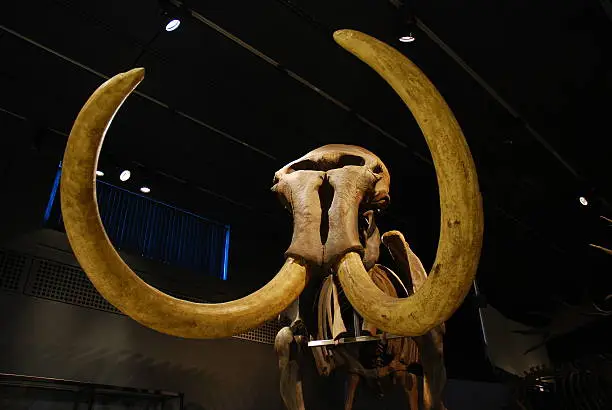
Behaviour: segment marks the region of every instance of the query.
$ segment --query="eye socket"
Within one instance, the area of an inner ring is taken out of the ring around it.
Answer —
[[[383,171],[382,165],[380,164],[376,164],[372,171],[373,173],[378,174],[382,173]]]
[[[359,156],[346,154],[347,155],[342,155],[338,160],[337,168],[341,168],[345,166],[361,166],[365,165],[365,159]]]
[[[319,170],[319,167],[317,163],[311,160],[306,159],[301,161],[300,161],[292,165],[291,166],[290,170],[292,171],[307,170]]]
[[[386,195],[381,198],[375,201],[376,206],[379,210],[383,210],[387,208],[390,202],[390,198],[389,195]]]

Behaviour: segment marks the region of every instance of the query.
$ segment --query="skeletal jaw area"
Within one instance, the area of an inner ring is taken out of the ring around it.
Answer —
[[[293,216],[293,238],[285,255],[302,259],[312,266],[330,267],[348,252],[357,252],[361,254],[366,265],[372,265],[378,258],[378,249],[380,242],[380,235],[374,221],[374,213],[388,205],[390,176],[387,169],[380,159],[370,152],[360,147],[344,145],[327,145],[310,152],[303,157],[285,166],[275,174],[273,190]]]

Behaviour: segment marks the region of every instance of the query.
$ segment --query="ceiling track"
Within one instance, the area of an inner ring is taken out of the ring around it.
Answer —
[[[277,158],[273,155],[223,131],[182,111],[171,108],[170,105],[163,102],[142,92],[135,90],[133,93],[157,105],[170,111],[175,114],[188,120],[221,136],[226,139],[258,153],[272,160],[277,161]],[[62,54],[54,50],[7,27],[0,25],[1,30],[50,53],[106,81],[110,77],[88,66]]]
[[[191,183],[171,174],[158,170],[152,170],[155,174],[174,181],[181,184],[187,184],[204,193],[232,204],[249,210],[254,212],[258,212],[252,206],[238,201],[196,184]],[[9,110],[0,107],[0,112],[23,121],[30,121],[29,118]],[[56,129],[47,127],[46,130],[62,137],[68,138],[69,134]],[[136,166],[149,169],[148,167],[135,161],[127,161]],[[269,213],[259,212],[258,215],[264,215],[270,217]]]
[[[468,74],[496,101],[514,118],[518,121],[531,136],[539,143],[576,179],[582,181],[586,181],[551,145],[547,140],[524,119],[517,110],[516,110],[505,100],[477,73],[458,55],[426,25],[421,20],[416,18],[417,27],[421,30],[435,43]],[[600,0],[608,17],[612,18],[612,7],[609,3],[609,0]],[[600,195],[599,198],[604,206],[609,210],[612,206],[607,199]]]
[[[419,19],[415,17],[414,20],[418,28],[422,31],[451,58],[469,75],[499,104],[514,118],[521,123],[524,127],[532,136],[537,141],[551,154],[575,177],[579,177],[577,172],[548,142],[544,137],[540,134],[506,101],[479,75],[442,40],[426,25]],[[296,5],[290,1],[284,0],[278,0],[284,5],[301,18],[305,19],[311,24],[326,31],[334,31],[325,27],[318,21]],[[224,31],[217,30],[216,25],[205,18],[199,19],[203,22],[220,33],[225,35]],[[612,6],[603,4],[610,0],[600,0],[607,12],[612,13]],[[169,0],[174,4],[178,6],[184,4],[177,0]],[[399,7],[402,3],[397,3],[390,1],[395,7]],[[247,43],[241,42],[236,41],[240,46]],[[253,48],[247,44],[249,51]],[[432,164],[428,159],[424,161]],[[371,126],[367,121],[363,121],[367,124]],[[376,129],[379,127],[373,126]]]
[[[343,110],[349,113],[354,113],[357,119],[383,136],[403,148],[408,149],[409,145],[358,113],[350,107],[323,90],[313,84],[298,74],[286,68],[280,63],[215,23],[198,12],[186,6],[185,3],[177,0],[169,0],[172,4],[183,9],[187,12],[195,19],[206,25],[220,34],[277,69],[283,72],[291,78],[313,91]],[[430,161],[417,152],[412,151],[413,155],[431,165]]]
[[[478,74],[441,39],[426,25],[420,19],[416,18],[417,27],[420,29],[452,59],[471,77],[499,104],[514,118],[519,121],[534,139],[538,142],[570,172],[574,177],[578,178],[579,176],[576,170],[552,147],[544,137],[540,134],[506,101]]]

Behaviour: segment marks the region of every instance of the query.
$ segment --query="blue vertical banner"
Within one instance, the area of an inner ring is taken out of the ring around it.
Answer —
[[[228,275],[229,255],[230,233],[230,227],[226,225],[225,238],[224,253],[223,270],[222,280],[227,280]]]
[[[118,187],[103,181],[97,180],[97,199],[101,218],[106,231],[115,248],[166,264],[195,271],[210,276],[226,280],[228,273],[229,245],[230,241],[230,227],[136,193]],[[64,231],[58,189],[61,173],[61,165],[56,175],[47,207],[44,216],[44,227]]]

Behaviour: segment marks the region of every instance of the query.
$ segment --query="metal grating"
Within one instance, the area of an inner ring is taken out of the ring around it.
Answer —
[[[268,344],[274,344],[275,338],[277,334],[283,326],[278,320],[271,320],[252,330],[248,332],[238,335],[233,336],[236,338],[252,341]]]
[[[33,257],[0,249],[0,290],[18,291],[23,289],[22,284],[28,277],[24,293],[29,296],[38,297],[113,313],[122,314],[99,294],[82,269],[62,263]],[[257,328],[233,337],[250,341],[268,344],[274,344],[275,337],[283,325],[276,320],[271,320]],[[200,299],[175,292],[161,289],[167,293],[179,298],[196,302],[206,302]],[[31,269],[27,268],[31,265]]]
[[[24,255],[19,254],[2,250],[0,250],[0,290],[17,291],[21,289],[21,282],[26,270],[28,258]]]
[[[46,260],[39,259],[35,259],[32,268],[26,293],[32,296],[44,298],[114,313],[120,313],[117,309],[106,301],[96,290],[84,272],[80,269],[64,264]]]

